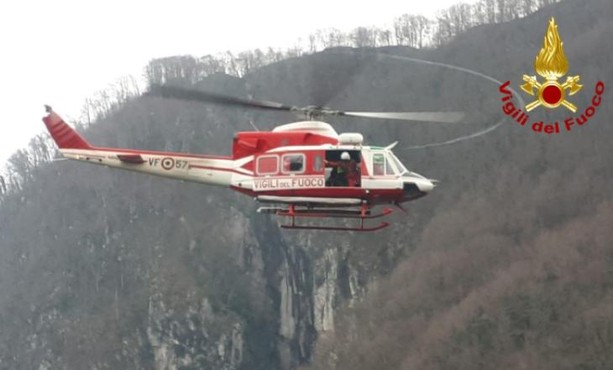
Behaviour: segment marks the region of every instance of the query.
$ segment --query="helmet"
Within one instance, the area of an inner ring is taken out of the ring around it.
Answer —
[[[340,159],[343,160],[349,160],[351,159],[350,154],[346,151],[345,151],[341,153]]]

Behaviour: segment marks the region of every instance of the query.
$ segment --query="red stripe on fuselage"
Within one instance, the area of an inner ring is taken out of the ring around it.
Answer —
[[[218,167],[210,166],[194,165],[190,165],[189,168],[208,169],[218,171],[231,172],[248,176],[250,176],[253,174],[248,174],[237,170],[232,168]]]
[[[101,148],[97,147],[93,150],[97,151],[112,152],[116,152],[121,154],[126,153],[135,154],[154,155],[165,156],[188,157],[203,159],[213,159],[232,160],[232,157],[228,156],[203,155],[199,154],[183,153],[168,152],[154,151],[150,151],[130,149],[116,148]]]
[[[404,197],[404,193],[402,189],[368,189],[353,187],[331,187],[303,189],[296,189],[265,191],[253,191],[253,190],[235,186],[231,186],[232,189],[244,194],[254,197],[266,195],[268,196],[289,197],[302,197],[325,198],[358,198],[367,200],[369,204],[385,204],[405,201]]]

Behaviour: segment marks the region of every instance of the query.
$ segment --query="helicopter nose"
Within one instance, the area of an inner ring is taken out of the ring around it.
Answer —
[[[425,178],[419,177],[411,177],[409,178],[405,178],[403,186],[404,196],[405,201],[412,200],[422,197],[428,194],[436,185],[430,180]]]
[[[418,179],[413,181],[417,186],[420,191],[426,193],[430,192],[435,186],[435,185],[432,180],[426,179]]]

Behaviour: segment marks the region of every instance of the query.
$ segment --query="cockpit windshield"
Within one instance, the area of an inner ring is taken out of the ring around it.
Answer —
[[[399,173],[397,173],[401,176],[404,174],[409,172],[406,168],[396,156],[390,151],[389,154],[389,156],[393,162]]]

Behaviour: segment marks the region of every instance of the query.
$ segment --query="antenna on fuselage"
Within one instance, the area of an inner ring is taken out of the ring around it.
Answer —
[[[250,125],[254,128],[255,131],[260,131],[253,122],[252,120],[249,120]]]

